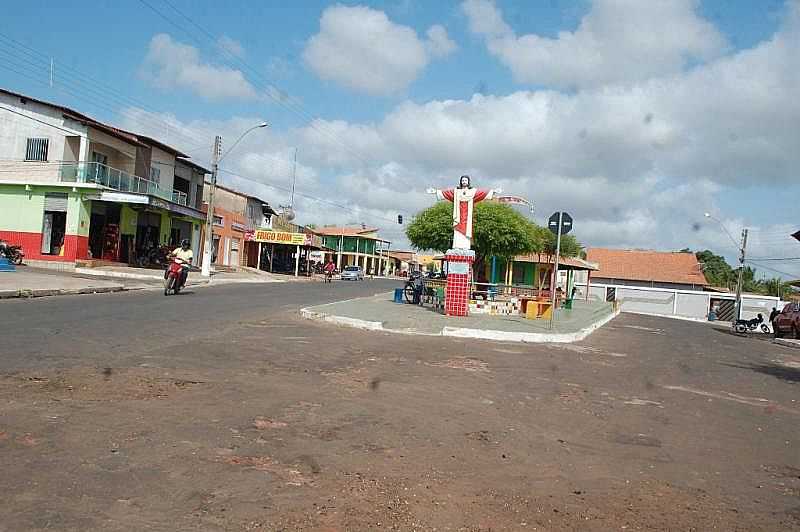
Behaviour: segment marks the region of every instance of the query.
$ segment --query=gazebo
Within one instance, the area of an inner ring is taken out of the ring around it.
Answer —
[[[506,264],[504,283],[511,285],[517,284],[531,286],[538,291],[551,289],[553,279],[554,255],[543,253],[533,253],[518,256]],[[591,272],[599,270],[599,264],[575,257],[560,257],[558,266],[559,272],[566,271],[565,293],[569,295],[575,284],[575,272],[586,272],[587,277],[586,298],[588,300],[589,287]]]

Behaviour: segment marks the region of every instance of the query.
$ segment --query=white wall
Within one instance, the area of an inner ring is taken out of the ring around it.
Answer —
[[[59,162],[64,158],[65,136],[87,136],[86,127],[71,120],[64,119],[61,112],[48,106],[28,100],[26,104],[22,104],[19,97],[0,92],[0,106],[22,113],[25,117],[0,108],[0,164],[3,170],[19,170],[19,172],[0,172],[0,180],[11,181],[59,181],[60,170],[57,164],[42,165],[35,162],[25,162],[27,138],[49,138],[48,155],[48,162]]]
[[[108,157],[107,165],[111,167],[129,174],[134,174],[136,153],[137,146],[107,134],[99,130],[93,128],[89,128],[89,147],[86,155],[81,159],[91,163],[93,151],[100,153]]]
[[[152,145],[151,162],[151,166],[160,169],[160,187],[163,191],[171,193],[173,189],[174,179],[174,169],[176,162],[175,155],[164,151]]]
[[[613,286],[616,290],[616,300],[620,302],[622,311],[630,312],[682,317],[703,320],[707,319],[711,298],[735,300],[735,294],[699,291],[655,288],[647,288],[605,284],[592,282],[589,291],[590,298],[601,300],[605,300],[606,288]],[[769,296],[743,295],[742,302],[742,319],[754,318],[760,312],[766,320],[771,309],[778,304],[778,298]],[[576,283],[581,291],[585,290],[585,283]]]

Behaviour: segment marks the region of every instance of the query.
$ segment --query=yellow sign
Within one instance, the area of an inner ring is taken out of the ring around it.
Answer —
[[[257,242],[277,243],[295,245],[306,245],[311,236],[301,233],[280,232],[264,230],[256,230],[253,240]]]

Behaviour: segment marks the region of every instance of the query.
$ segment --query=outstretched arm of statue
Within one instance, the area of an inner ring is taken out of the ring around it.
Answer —
[[[425,191],[430,194],[435,194],[439,200],[444,200],[453,201],[453,194],[451,189],[446,190],[442,190],[434,188],[429,188]]]

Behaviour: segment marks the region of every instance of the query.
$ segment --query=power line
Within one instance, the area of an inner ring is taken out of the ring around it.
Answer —
[[[146,122],[140,117],[134,117],[117,109],[105,107],[122,118],[146,125],[147,128],[165,128],[168,133],[172,133],[198,144],[210,145],[213,134],[209,131],[196,130],[204,136],[199,136],[193,131],[176,127],[171,123],[159,117],[162,112],[151,107],[142,101],[120,92],[109,85],[85,73],[73,68],[61,67],[58,71],[58,82],[66,81],[82,93],[86,91],[105,97],[109,95],[121,105],[140,109],[148,113]],[[16,61],[22,60],[47,75],[50,73],[52,56],[24,44],[12,38],[0,33],[0,40],[4,40],[6,45],[12,47],[12,52],[5,50],[0,50],[9,55]],[[16,71],[15,72],[47,87],[51,85]],[[23,54],[32,59],[42,61],[37,64],[18,55]],[[93,105],[98,105],[94,96],[90,101]],[[13,66],[22,67],[18,62]],[[61,80],[64,75],[67,79]]]
[[[359,216],[368,216],[374,219],[378,219],[389,222],[393,224],[397,224],[397,221],[367,212],[357,208],[349,207],[335,202],[297,191],[295,193],[297,196],[304,197],[313,201],[324,204],[336,207]],[[287,186],[277,185],[264,180],[261,180],[247,176],[228,170],[220,169],[220,172],[231,175],[238,178],[280,190],[290,192],[291,188]]]
[[[327,128],[321,126],[315,122],[319,119],[308,112],[299,104],[290,105],[285,99],[275,95],[289,94],[277,86],[262,75],[258,69],[250,65],[241,58],[236,56],[224,48],[216,48],[223,54],[231,59],[223,59],[224,64],[234,70],[241,71],[233,62],[237,62],[251,73],[249,82],[262,90],[268,97],[287,110],[308,121],[307,126],[341,146],[352,155],[366,165],[370,164],[368,160],[355,151]],[[191,32],[173,20],[146,0],[138,0],[163,19],[187,35],[202,48],[203,44],[200,39]],[[210,32],[176,7],[168,0],[164,0],[176,13],[196,28],[215,44],[217,38]],[[262,83],[254,83],[253,77],[260,79]]]
[[[764,269],[789,277],[790,278],[798,275],[779,270],[773,268],[759,263],[759,262],[748,259],[745,261],[748,262]]]
[[[83,83],[82,77],[91,78],[82,74],[76,70],[75,71],[78,75],[71,73],[66,67],[64,71],[68,76],[72,76],[77,82],[67,79],[66,87],[61,90],[79,99],[91,102],[94,106],[106,109],[113,113],[122,115],[120,111],[109,106],[100,104],[96,97],[87,96],[86,92],[106,98],[108,94],[101,90],[90,87],[86,90],[78,85]],[[362,209],[349,207],[341,204],[320,198],[304,193],[297,191],[296,195],[300,196],[319,203],[332,206],[346,211],[360,217],[365,216],[374,219],[388,222],[394,226],[396,220],[373,214]],[[18,173],[22,171],[30,173],[34,172],[41,173],[51,173],[53,169],[46,166],[60,165],[66,162],[73,163],[78,161],[41,161],[34,163],[37,167],[33,168],[32,162],[20,163],[23,165],[16,169],[0,169],[1,173]],[[226,170],[220,170],[233,176],[275,189],[280,190],[290,191],[291,189],[259,180],[254,179]],[[75,132],[37,119],[24,114],[17,111],[0,106],[0,108],[10,112],[30,119],[49,127],[57,129],[70,134],[74,134]],[[24,58],[18,58],[14,56],[7,50],[0,49],[6,55],[27,64],[43,73],[49,72],[49,67],[45,65],[36,63]],[[9,70],[48,88],[49,84],[37,78],[9,67],[8,65],[0,64],[0,66]],[[22,49],[22,53],[35,58],[34,54],[38,54],[44,57],[48,56],[22,44],[10,38],[5,38],[30,51],[29,53]],[[172,126],[165,121],[147,123],[128,116],[127,117],[135,122],[150,127],[166,125],[169,130]],[[127,97],[111,89],[110,91],[111,98],[120,103],[127,104],[126,99]],[[290,161],[281,159],[275,156],[267,154],[259,154],[260,157],[265,157],[270,158],[282,164],[288,169]],[[327,136],[326,132],[311,122],[310,127],[319,133]],[[128,98],[136,107],[142,107],[144,111],[149,111],[146,107],[139,102]],[[176,131],[177,134],[193,140],[198,140],[198,137],[192,137],[186,134]],[[143,0],[140,1],[158,13],[158,11]],[[25,68],[30,68],[15,62],[13,66]],[[386,228],[384,232],[396,232]],[[169,166],[174,166],[167,163],[162,164]],[[312,121],[317,119],[313,117],[310,117]],[[1,33],[0,37],[4,37]],[[99,81],[98,84],[103,85]],[[157,111],[150,112],[157,113]],[[363,158],[362,161],[366,162]]]

